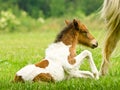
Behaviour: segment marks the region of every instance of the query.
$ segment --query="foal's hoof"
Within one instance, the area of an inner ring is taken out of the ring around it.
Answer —
[[[99,78],[99,73],[93,73],[95,79],[98,80]]]

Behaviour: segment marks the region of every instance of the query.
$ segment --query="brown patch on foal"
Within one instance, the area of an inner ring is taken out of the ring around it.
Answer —
[[[73,40],[72,41],[72,45],[69,49],[70,55],[68,57],[68,62],[73,65],[74,63],[75,65],[76,61],[74,58],[76,55],[76,45],[78,36],[76,32],[78,31],[74,31],[75,34],[73,35],[75,35]]]
[[[75,50],[76,46],[74,43],[73,43],[71,47],[69,49],[70,55],[68,57],[68,62],[73,65],[74,63],[75,65],[76,61],[74,58],[76,55],[76,48]]]
[[[45,60],[41,61],[35,64],[36,67],[45,68],[49,65],[49,64],[48,60]]]
[[[24,82],[24,79],[23,81],[22,76],[19,76],[15,75],[14,82]]]
[[[52,76],[48,73],[40,73],[40,74],[36,76],[33,80],[35,82],[41,81],[50,82],[55,82],[55,81]]]

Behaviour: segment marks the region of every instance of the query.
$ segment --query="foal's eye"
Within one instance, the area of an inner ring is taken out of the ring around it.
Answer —
[[[85,36],[87,36],[87,32],[83,32],[81,33]]]

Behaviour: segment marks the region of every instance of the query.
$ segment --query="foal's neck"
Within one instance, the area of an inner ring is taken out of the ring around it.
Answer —
[[[74,58],[76,55],[76,47],[78,42],[77,38],[78,40],[78,33],[74,31],[71,29],[69,30],[65,30],[58,34],[57,38],[56,38],[55,42],[62,42],[66,45],[70,45],[70,46],[69,50],[70,54],[68,57],[68,61],[70,64],[74,64],[75,62]]]

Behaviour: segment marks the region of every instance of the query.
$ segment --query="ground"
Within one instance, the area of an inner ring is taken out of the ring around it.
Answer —
[[[116,52],[112,55],[111,61],[109,74],[105,75],[107,76],[102,77],[101,76],[99,80],[89,79],[83,79],[79,78],[79,79],[74,78],[69,80],[65,80],[60,82],[54,83],[33,83],[29,82],[23,83],[13,83],[12,81],[14,78],[15,73],[21,68],[26,65],[28,64],[35,63],[41,60],[44,56],[44,52],[48,45],[53,42],[58,31],[53,31],[55,30],[51,31],[43,31],[39,32],[19,33],[15,33],[1,34],[0,37],[0,90],[64,90],[108,90],[108,89],[111,90],[117,89],[116,90],[120,88],[120,54],[120,50],[117,48]],[[103,30],[96,30],[92,31],[91,29],[91,33],[95,36],[99,43],[99,47],[95,49],[90,49],[86,47],[82,46],[78,46],[77,51],[77,53],[85,49],[87,49],[91,51],[93,55],[93,58],[98,69],[100,68],[102,57],[101,52],[102,54],[102,48],[104,32]],[[84,62],[80,69],[84,69],[89,70],[89,67],[87,62]]]

